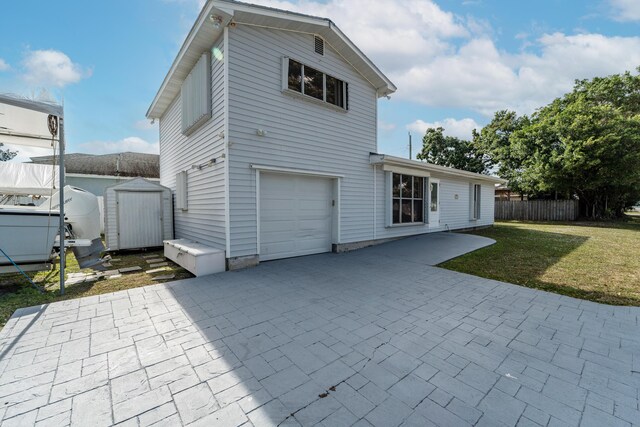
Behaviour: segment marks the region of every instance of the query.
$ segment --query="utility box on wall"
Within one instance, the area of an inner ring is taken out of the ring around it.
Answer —
[[[163,247],[163,241],[173,239],[173,211],[171,190],[168,188],[142,178],[137,178],[130,181],[107,188],[104,195],[105,240],[108,250],[134,249],[156,247]]]

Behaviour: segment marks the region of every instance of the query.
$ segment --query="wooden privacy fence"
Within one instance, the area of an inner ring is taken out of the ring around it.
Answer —
[[[531,201],[495,201],[495,220],[520,220],[543,221],[572,221],[577,219],[578,215],[578,201],[574,200],[535,200]]]

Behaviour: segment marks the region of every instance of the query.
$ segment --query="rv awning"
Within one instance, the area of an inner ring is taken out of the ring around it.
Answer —
[[[51,148],[58,140],[59,134],[56,126],[56,131],[55,135],[50,134],[48,122],[50,115],[58,117],[62,117],[62,106],[44,102],[18,98],[5,95],[0,95],[0,143],[39,147],[44,148]]]
[[[47,165],[23,163],[0,162],[0,194],[7,195],[45,195],[50,196],[53,192],[55,183],[55,189],[59,189],[59,179],[57,167],[52,165]]]

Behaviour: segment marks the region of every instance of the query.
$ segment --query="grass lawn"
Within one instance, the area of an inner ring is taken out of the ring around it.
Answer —
[[[475,231],[470,233],[496,239],[496,244],[443,263],[441,267],[457,271],[607,304],[640,306],[640,215],[628,215],[628,221],[610,222],[537,223],[511,222],[497,222],[494,227]]]
[[[57,268],[48,272],[28,272],[29,277],[36,283],[45,288],[45,293],[41,293],[33,288],[21,274],[0,274],[0,329],[4,326],[15,310],[19,308],[50,303],[57,301],[107,293],[169,281],[155,278],[172,274],[176,277],[169,280],[177,280],[194,276],[187,271],[168,260],[168,266],[162,268],[163,270],[149,274],[144,271],[150,270],[149,264],[143,256],[154,255],[158,257],[163,257],[162,249],[155,251],[135,252],[124,252],[113,254],[112,266],[106,269],[119,269],[127,267],[140,266],[143,270],[127,273],[123,273],[121,277],[110,279],[105,278],[92,282],[86,282],[65,286],[65,295],[61,296],[59,292],[59,272]],[[67,263],[66,274],[81,272],[89,273],[94,270],[88,269],[80,270],[73,254],[70,250],[66,256]]]

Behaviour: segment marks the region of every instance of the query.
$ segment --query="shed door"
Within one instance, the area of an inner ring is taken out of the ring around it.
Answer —
[[[118,217],[117,221],[118,227],[119,249],[151,247],[163,246],[162,229],[162,225],[161,192],[135,192],[117,191]]]
[[[260,178],[260,260],[269,260],[327,252],[331,251],[333,184],[331,179],[288,174],[261,173]]]

